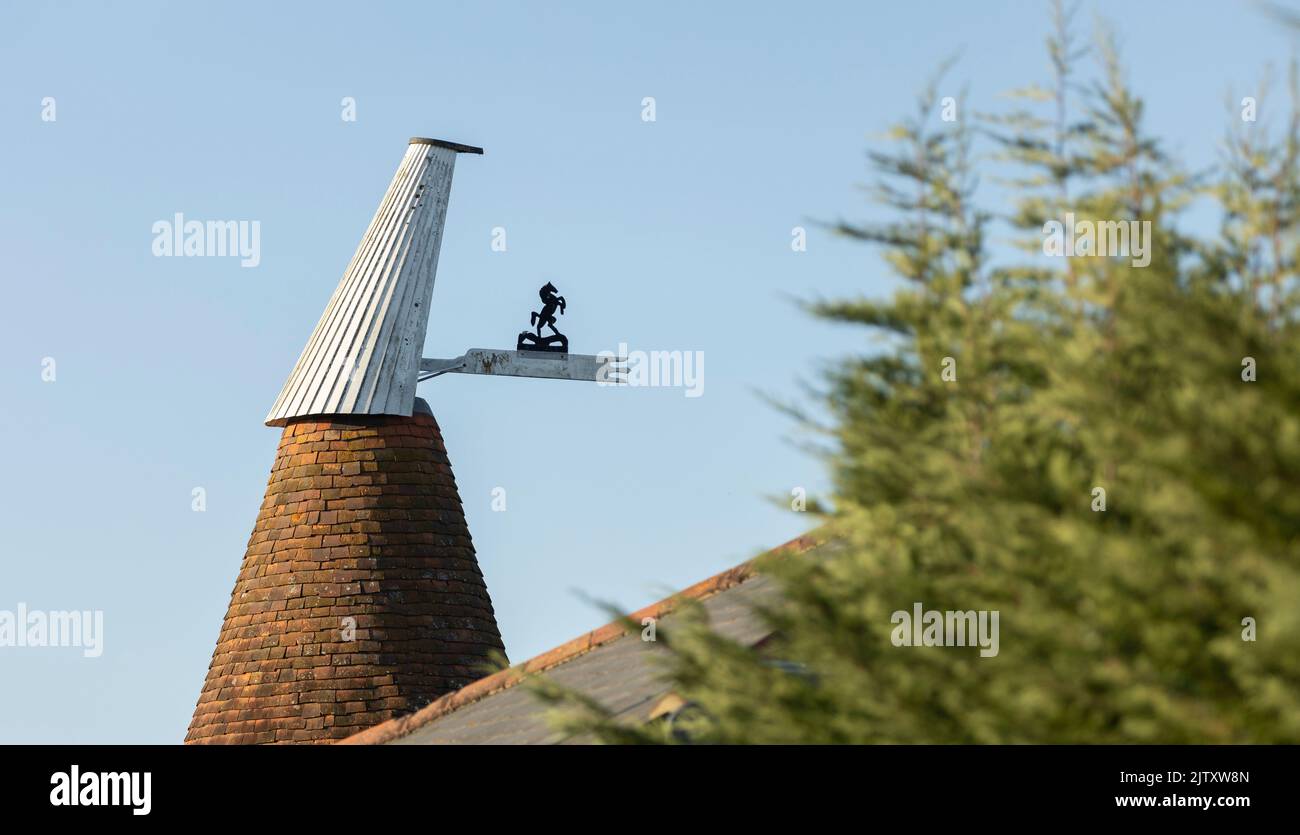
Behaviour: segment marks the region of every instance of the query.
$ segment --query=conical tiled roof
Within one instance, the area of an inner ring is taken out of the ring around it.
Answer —
[[[411,417],[296,418],[284,430],[262,507],[250,539],[186,742],[260,743],[331,741],[415,709],[480,677],[490,656],[503,646],[437,423],[421,399]]]
[[[351,263],[266,421],[285,426],[265,498],[242,564],[186,741],[245,743],[330,741],[419,707],[474,680],[503,646],[438,427],[415,390],[456,153],[482,149],[420,138],[413,139]]]

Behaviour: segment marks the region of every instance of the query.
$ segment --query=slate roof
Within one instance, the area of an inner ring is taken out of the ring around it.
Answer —
[[[542,672],[558,684],[592,697],[630,723],[647,721],[670,705],[675,698],[661,677],[656,657],[664,651],[658,645],[627,634],[620,622],[614,622],[514,667],[479,680],[441,698],[414,713],[393,719],[342,740],[343,744],[564,744],[590,741],[582,738],[563,738],[546,721],[546,706],[526,687],[517,686],[527,674]],[[646,617],[671,620],[673,610],[686,598],[699,601],[709,616],[711,627],[726,637],[751,646],[761,643],[771,632],[752,611],[755,604],[772,601],[778,592],[774,580],[755,571],[755,558],[627,616],[638,624]],[[811,534],[784,544],[768,554],[805,552],[819,545]]]

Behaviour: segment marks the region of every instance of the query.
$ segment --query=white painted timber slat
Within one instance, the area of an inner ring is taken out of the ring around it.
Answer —
[[[375,270],[375,252],[392,242],[388,234],[393,216],[401,214],[409,197],[410,172],[418,159],[407,153],[350,266],[308,344],[290,381],[281,397],[286,403],[276,405],[290,415],[311,414],[318,398],[325,398],[330,391],[321,378],[328,373],[328,361],[347,354],[325,346],[337,345],[346,340],[345,333],[349,322],[360,315],[358,306],[385,276]],[[356,280],[367,275],[375,277],[374,281]]]
[[[342,331],[351,316],[356,314],[357,303],[364,293],[373,291],[374,284],[352,280],[359,274],[366,274],[372,272],[374,252],[385,239],[388,220],[393,212],[400,212],[409,170],[415,161],[408,154],[390,186],[344,278],[347,288],[343,289],[344,283],[337,289],[307,346],[286,390],[288,394],[287,408],[294,413],[309,413],[311,409],[309,399],[321,393],[312,384],[316,382],[332,352],[318,349],[321,345],[342,339]]]
[[[480,149],[432,140],[413,139],[342,278],[265,421],[270,425],[283,425],[293,418],[314,415],[413,415],[417,381],[457,152],[481,153]]]

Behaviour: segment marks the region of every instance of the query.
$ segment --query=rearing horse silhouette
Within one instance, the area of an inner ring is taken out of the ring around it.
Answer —
[[[557,337],[562,335],[555,326],[556,322],[555,312],[558,308],[560,314],[564,315],[566,304],[564,297],[557,295],[557,289],[552,283],[548,282],[539,290],[539,295],[543,304],[540,312],[531,312],[531,324],[536,325],[536,336],[540,341],[543,326],[549,327]]]

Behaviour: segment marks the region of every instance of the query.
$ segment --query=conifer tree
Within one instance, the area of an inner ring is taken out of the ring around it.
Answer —
[[[891,130],[892,149],[868,155],[879,178],[873,194],[897,219],[877,226],[840,222],[837,232],[878,247],[902,286],[888,299],[848,299],[810,304],[812,314],[883,336],[830,372],[821,393],[832,417],[827,460],[835,487],[815,551],[772,559],[762,564],[783,586],[782,601],[764,612],[778,638],[757,652],[711,633],[701,610],[689,608],[658,629],[674,690],[693,706],[674,727],[620,725],[597,704],[540,682],[537,692],[561,705],[560,724],[617,742],[838,743],[1300,742],[1300,298],[1297,286],[1300,124],[1295,98],[1280,124],[1244,123],[1230,131],[1223,165],[1211,176],[1191,176],[1144,130],[1142,102],[1129,85],[1113,42],[1103,31],[1092,51],[1097,79],[1083,83],[1070,13],[1057,3],[1049,46],[1051,82],[1019,91],[1017,110],[982,116],[978,132],[964,120],[936,124],[937,82],[923,91],[916,114]],[[930,610],[999,612],[999,652],[989,658],[974,647],[896,646],[893,615],[918,601]],[[1139,221],[1147,255],[1123,254],[1044,257],[1045,228],[1068,215],[1088,224]],[[996,217],[976,204],[976,169],[985,167],[1002,176],[1011,203]],[[1223,222],[1216,235],[1197,235],[1182,229],[1181,212],[1194,199],[1215,200]],[[995,252],[987,231],[996,220],[1014,231],[1016,253]],[[975,140],[986,140],[995,153],[976,159]],[[1284,105],[1271,97],[1261,103],[1276,115]]]

